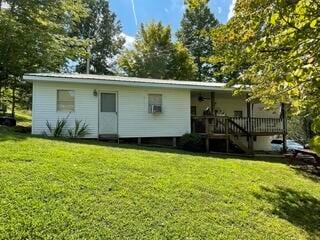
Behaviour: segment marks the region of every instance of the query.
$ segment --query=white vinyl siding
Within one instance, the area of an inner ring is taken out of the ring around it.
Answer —
[[[90,134],[86,137],[93,138],[98,137],[96,136],[98,122],[97,117],[98,112],[97,97],[93,97],[92,89],[88,89],[84,86],[80,87],[74,84],[59,83],[47,82],[47,83],[35,81],[33,84],[33,105],[32,128],[32,134],[43,134],[44,132],[48,133],[48,130],[46,126],[46,121],[54,125],[58,119],[60,119],[68,117],[67,125],[66,128],[72,128],[75,120],[81,120],[89,125],[88,129]],[[74,91],[74,112],[65,112],[57,111],[57,103],[58,97],[57,90],[70,90]]]
[[[81,120],[89,125],[89,133],[88,138],[94,138],[98,137],[98,126],[99,98],[93,94],[94,90],[98,92],[117,92],[118,100],[118,130],[119,136],[123,138],[136,137],[178,137],[190,131],[190,90],[178,89],[171,89],[116,86],[95,85],[91,84],[67,83],[47,82],[33,81],[33,134],[41,134],[47,130],[45,123],[48,121],[54,124],[57,119],[66,117],[69,113],[56,111],[57,91],[63,89],[75,91],[75,111],[70,114],[67,127],[72,127],[75,119]],[[158,94],[162,95],[162,105],[165,110],[162,114],[148,114],[148,98],[149,94]]]

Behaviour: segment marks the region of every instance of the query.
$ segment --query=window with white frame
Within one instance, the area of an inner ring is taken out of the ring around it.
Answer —
[[[162,111],[162,95],[160,94],[149,94],[148,97],[148,112],[151,113],[161,113]]]
[[[75,110],[75,91],[73,90],[57,90],[57,111],[60,112],[74,112]]]

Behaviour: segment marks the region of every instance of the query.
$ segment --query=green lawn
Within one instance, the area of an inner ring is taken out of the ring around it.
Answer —
[[[16,113],[17,125],[19,126],[30,127],[31,125],[31,112],[27,110],[18,110]]]
[[[45,139],[14,133],[2,127],[0,136],[0,239],[320,239],[320,182],[316,179],[307,176],[283,163],[278,159],[244,159],[216,157],[203,155],[194,155],[180,151],[98,143],[89,141],[80,143],[68,141]]]

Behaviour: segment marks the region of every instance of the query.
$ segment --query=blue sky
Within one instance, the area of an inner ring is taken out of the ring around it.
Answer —
[[[117,15],[118,19],[120,20],[123,27],[123,31],[125,35],[134,37],[141,23],[146,23],[153,20],[157,21],[161,20],[165,24],[170,24],[174,32],[178,29],[184,10],[183,0],[109,0],[111,8]],[[212,11],[215,15],[218,20],[222,23],[226,23],[232,12],[233,6],[235,0],[210,0],[210,7]]]

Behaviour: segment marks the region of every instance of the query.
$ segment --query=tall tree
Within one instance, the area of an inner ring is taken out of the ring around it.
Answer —
[[[212,14],[208,5],[209,0],[185,0],[186,10],[183,16],[181,23],[181,27],[177,34],[179,41],[183,43],[188,49],[191,53],[194,58],[194,61],[197,67],[197,81],[204,81],[209,80],[213,78],[213,73],[217,65],[214,65],[207,60],[214,52],[212,45],[212,41],[211,34],[212,28],[218,27],[218,22],[213,13]]]
[[[112,72],[113,58],[119,53],[125,42],[124,38],[121,35],[121,26],[119,21],[117,21],[116,15],[110,9],[108,0],[84,0],[89,10],[89,15],[81,20],[78,24],[74,34],[82,39],[91,39],[90,56],[90,72],[97,74],[111,74]],[[76,68],[77,72],[85,73],[87,65],[86,63],[86,59],[80,59],[77,67]]]
[[[314,119],[314,130],[320,134],[319,127],[320,117],[320,74],[320,0],[262,0],[258,1],[252,0],[237,1],[234,17],[224,26],[217,30],[214,34],[217,52],[220,56],[212,59],[224,62],[223,74],[240,70],[238,77],[234,79],[233,83],[243,83],[252,85],[252,98],[258,98],[267,105],[271,105],[281,102],[289,104],[292,113],[297,114],[306,113]],[[320,137],[316,137],[313,145],[320,145]]]
[[[120,57],[118,63],[121,69],[129,76],[152,78],[167,79],[192,80],[194,75],[195,69],[192,58],[185,47],[181,44],[172,42],[171,37],[171,28],[168,26],[163,26],[160,22],[158,23],[153,22],[145,26],[142,24],[134,45],[134,49],[125,51]]]
[[[20,86],[23,74],[27,72],[48,71],[58,71],[64,65],[68,58],[73,59],[86,54],[86,41],[69,36],[75,24],[81,17],[86,15],[86,9],[80,0],[66,0],[62,1],[50,0],[37,1],[23,0],[5,0],[7,8],[0,8],[0,85],[12,88],[12,111],[14,116],[15,98],[16,88]]]

